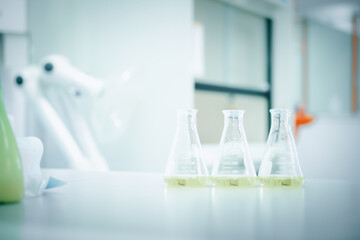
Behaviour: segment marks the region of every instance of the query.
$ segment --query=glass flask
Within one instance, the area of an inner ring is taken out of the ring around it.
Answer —
[[[166,168],[164,179],[168,186],[183,186],[196,187],[207,186],[209,182],[208,170],[203,159],[202,149],[196,125],[196,116],[197,110],[193,109],[188,110],[178,110],[177,114],[178,116],[178,124],[175,137]]]
[[[5,108],[3,101],[2,89],[0,85],[0,203],[6,203],[17,202],[21,200],[24,196],[24,189],[23,174],[22,163],[20,155],[17,144],[6,113]]]
[[[290,125],[291,110],[285,109],[270,109],[271,117],[271,127],[265,152],[259,171],[258,178],[262,186],[274,187],[283,186],[302,186],[304,179],[300,166],[295,143]]]
[[[218,160],[214,165],[212,170],[211,179],[214,185],[219,187],[238,186],[253,186],[256,182],[256,174],[253,162],[252,161],[249,152],[248,144],[245,132],[243,126],[243,115],[245,111],[241,110],[223,110],[224,118],[224,127],[220,143],[220,156]]]

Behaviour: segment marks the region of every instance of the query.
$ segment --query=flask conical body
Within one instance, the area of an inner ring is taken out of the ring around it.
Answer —
[[[206,186],[208,183],[208,172],[203,157],[201,145],[196,125],[196,116],[197,110],[178,110],[178,124],[175,137],[168,161],[165,173],[165,181],[168,186],[184,186],[197,187]]]
[[[256,181],[256,174],[254,166],[250,156],[246,135],[243,126],[243,117],[244,111],[240,110],[224,110],[224,127],[219,147],[219,151],[220,155],[217,161],[216,161],[212,170],[211,179],[214,185],[219,187],[236,186],[253,186]]]
[[[22,164],[19,152],[14,135],[11,128],[5,109],[3,102],[2,90],[0,86],[0,202],[4,203],[20,201],[24,195],[24,188],[23,179]]]
[[[297,151],[290,125],[291,110],[283,109],[270,109],[271,117],[271,127],[265,152],[260,168],[258,176],[260,183],[264,186],[301,186],[304,180],[300,166]]]

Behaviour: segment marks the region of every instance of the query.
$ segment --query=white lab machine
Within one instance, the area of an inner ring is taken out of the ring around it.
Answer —
[[[22,88],[30,104],[46,130],[59,147],[66,157],[68,164],[71,168],[82,170],[96,170],[105,171],[109,168],[106,161],[100,152],[97,145],[87,119],[92,100],[100,95],[104,88],[103,81],[94,78],[80,71],[74,67],[63,57],[54,55],[46,58],[42,61],[41,67],[35,66],[31,66],[24,69],[15,79],[17,85]]]

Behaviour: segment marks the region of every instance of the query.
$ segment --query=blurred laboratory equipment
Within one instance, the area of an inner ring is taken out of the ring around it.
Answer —
[[[22,162],[23,170],[24,188],[24,192],[25,198],[34,197],[42,195],[45,190],[51,188],[57,187],[67,184],[61,180],[57,179],[42,172],[40,167],[40,163],[42,159],[44,148],[42,141],[36,137],[19,137],[15,135],[18,147]],[[8,118],[13,131],[16,132],[15,119],[13,115],[8,115]]]
[[[70,64],[64,57],[58,56],[51,56],[44,59],[42,68],[31,66],[24,69],[15,79],[17,85],[23,89],[28,100],[35,110],[42,124],[51,135],[67,158],[70,167],[83,170],[108,170],[108,166],[105,160],[99,151],[90,128],[87,119],[91,106],[92,98],[99,96],[104,87],[101,81],[86,75],[70,65]]]
[[[209,183],[209,178],[208,171],[203,158],[202,148],[197,130],[196,121],[196,116],[197,110],[193,109],[188,110],[178,110],[177,115],[178,119],[178,123],[175,137],[168,161],[165,173],[165,177],[164,179],[168,186],[185,186],[196,187],[207,186]]]
[[[48,177],[43,175],[40,168],[40,163],[42,158],[43,152],[43,145],[41,140],[35,137],[22,137],[16,139],[21,157],[23,166],[24,188],[25,193],[25,197],[33,197],[41,195],[45,189],[46,185],[48,181]]]
[[[296,111],[295,122],[295,133],[294,131],[295,139],[296,137],[297,139],[300,126],[309,124],[310,123],[314,121],[314,117],[305,112],[305,105],[303,104],[301,104]]]
[[[87,119],[91,112],[92,102],[100,96],[104,90],[104,84],[102,80],[96,79],[82,72],[74,67],[62,56],[53,55],[45,58],[42,62],[45,93],[46,96],[66,123],[85,157],[96,170],[108,170],[108,165],[99,150],[94,138],[93,134],[90,129],[90,123]]]
[[[276,187],[279,186],[302,186],[304,179],[300,166],[296,147],[290,124],[291,110],[285,109],[270,109],[271,117],[271,127],[265,152],[259,171],[258,178],[262,186]]]
[[[132,67],[123,71],[120,76],[112,77],[108,77],[102,93],[92,103],[92,110],[90,114],[90,123],[97,141],[101,144],[107,145],[107,144],[118,140],[120,136],[122,136],[123,132],[127,130],[130,124],[132,124],[133,116],[144,98],[146,91],[146,87],[145,78],[139,78],[138,72]]]
[[[24,190],[25,198],[37,197],[42,195],[46,189],[54,188],[65,185],[66,182],[43,173],[40,167],[40,163],[43,155],[43,150],[44,150],[42,141],[38,138],[34,137],[21,137],[16,139],[21,157],[23,166]]]
[[[215,164],[212,170],[211,179],[213,184],[220,187],[235,186],[253,186],[256,182],[256,174],[253,162],[250,156],[247,138],[243,126],[243,116],[245,111],[241,110],[223,110],[224,118],[224,127],[220,143],[220,157]]]
[[[41,65],[43,66],[44,80],[45,78],[44,84],[50,86],[55,85],[61,88],[65,88],[68,92],[69,91],[78,95],[83,94],[88,94],[92,96],[98,96],[104,89],[104,83],[102,80],[96,79],[82,72],[70,64],[68,60],[64,57],[60,55],[52,55],[43,59]]]
[[[0,86],[0,202],[16,202],[21,200],[24,196],[23,170],[22,165],[21,159],[18,147],[10,124],[6,113],[5,108],[3,101],[3,97],[1,85]]]

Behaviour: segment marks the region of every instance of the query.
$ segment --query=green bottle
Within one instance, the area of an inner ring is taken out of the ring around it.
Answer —
[[[23,176],[22,163],[20,155],[15,138],[13,133],[6,113],[5,108],[3,101],[3,97],[1,85],[0,86],[0,203],[6,203],[17,202],[21,200],[24,196],[24,187]]]

